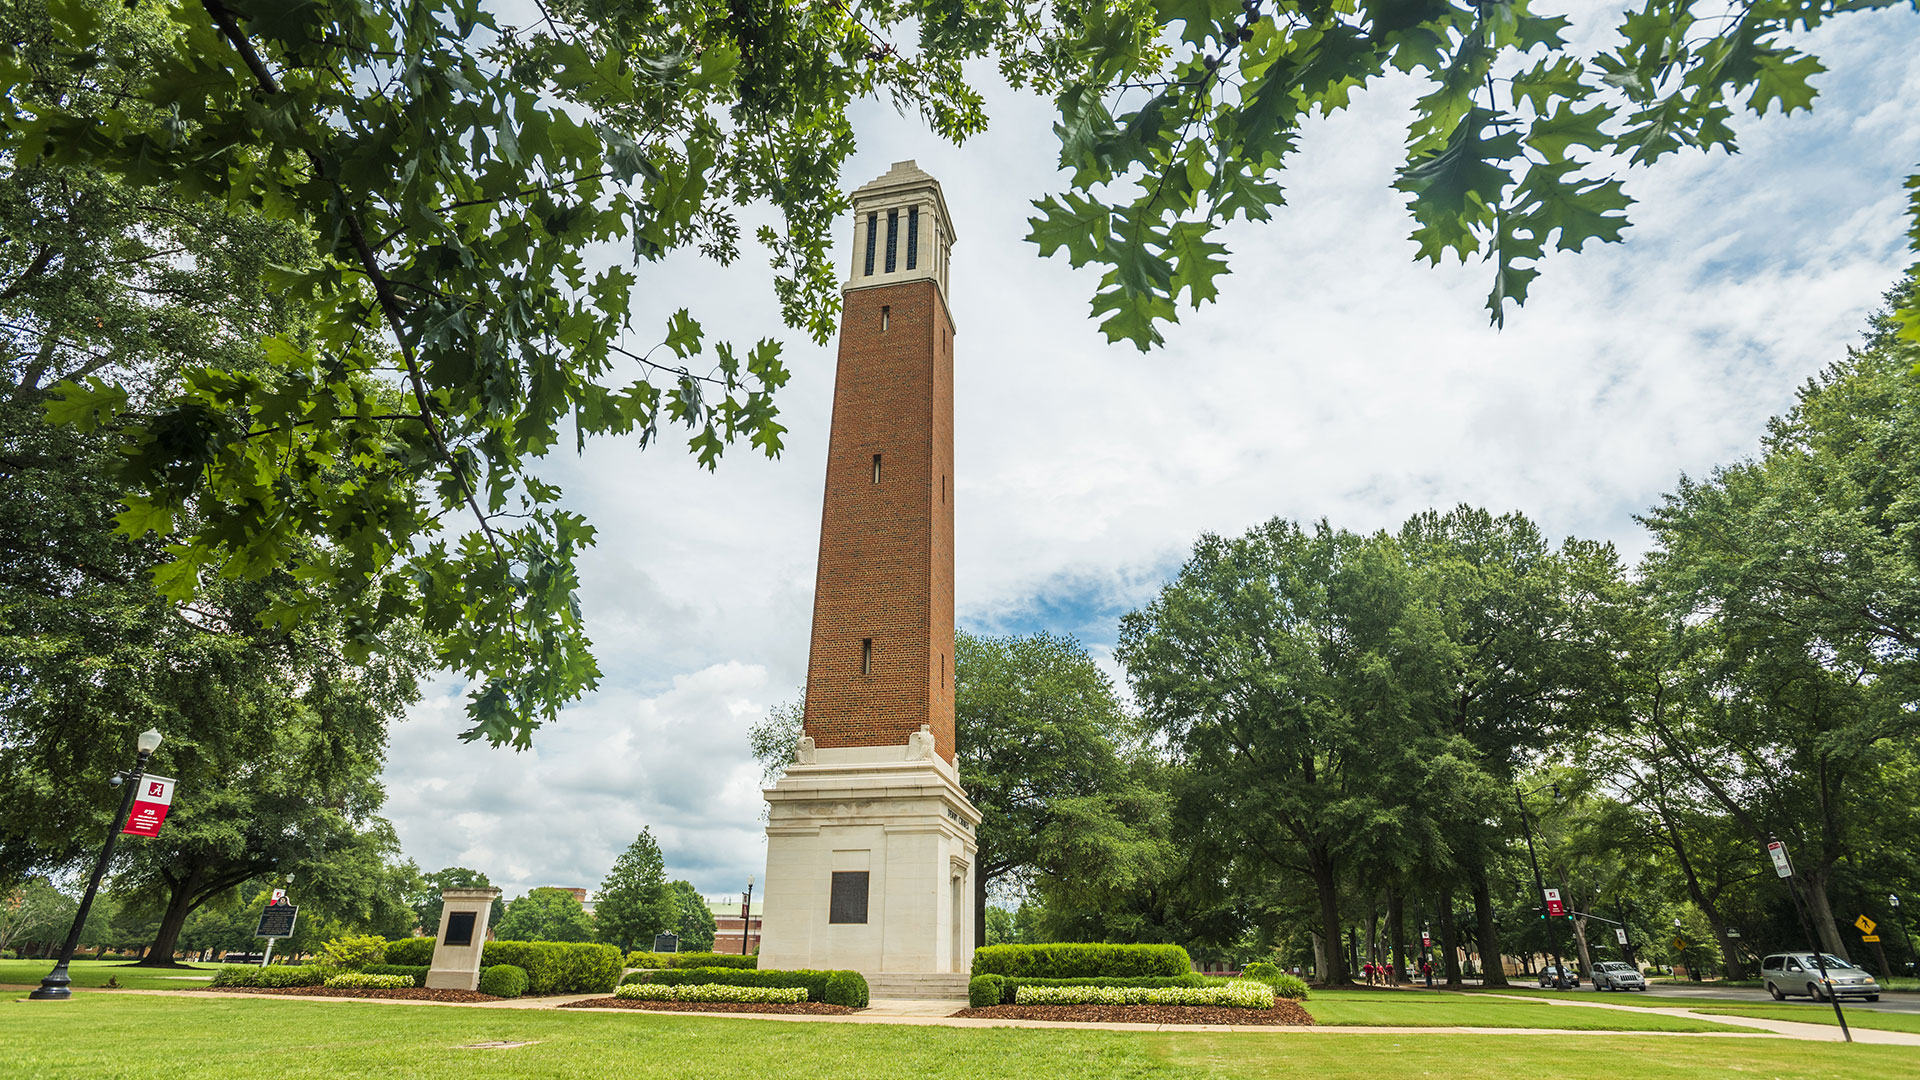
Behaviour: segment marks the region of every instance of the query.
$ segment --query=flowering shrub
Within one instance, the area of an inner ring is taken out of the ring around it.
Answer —
[[[777,987],[716,984],[663,985],[640,983],[620,985],[614,995],[617,999],[634,1000],[695,1002],[764,1003],[799,1003],[808,1000],[805,987]]]
[[[1015,1003],[1021,1005],[1141,1005],[1222,1006],[1265,1009],[1274,1007],[1275,995],[1271,987],[1259,981],[1241,980],[1218,986],[1192,987],[1048,986],[1022,985],[1016,991]]]
[[[415,984],[411,975],[393,975],[354,973],[350,972],[329,976],[323,986],[331,988],[380,989],[412,988]]]
[[[863,976],[853,971],[783,970],[751,970],[720,968],[699,968],[633,972],[624,977],[623,983],[666,986],[719,984],[723,985],[804,988],[807,992],[806,1000],[863,1009],[869,1004],[869,988]]]
[[[316,962],[320,966],[336,972],[357,972],[369,966],[386,963],[387,943],[383,938],[373,935],[347,935],[328,942],[323,946]]]
[[[1305,1000],[1308,995],[1307,985],[1302,979],[1282,971],[1271,963],[1257,962],[1246,966],[1242,973],[1242,978],[1260,982],[1272,987],[1276,996],[1296,1000]]]

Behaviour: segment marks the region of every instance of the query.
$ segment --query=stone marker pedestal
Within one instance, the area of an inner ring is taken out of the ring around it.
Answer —
[[[443,893],[443,912],[425,986],[434,989],[458,989],[476,991],[479,986],[482,954],[487,935],[491,906],[500,893],[498,888],[447,889]]]
[[[932,738],[923,731],[899,747],[817,748],[803,738],[797,760],[764,796],[769,803],[767,883],[760,965],[766,969],[851,968],[872,977],[884,973],[956,973],[964,981],[973,950],[975,832],[981,817],[960,788],[953,764],[933,751]]]

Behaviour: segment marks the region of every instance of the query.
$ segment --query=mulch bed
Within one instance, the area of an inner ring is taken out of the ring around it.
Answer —
[[[192,988],[225,993],[241,993],[278,996],[303,996],[349,998],[377,998],[438,1001],[464,1003],[483,1003],[499,1001],[504,999],[475,991],[413,987],[395,988],[332,988],[316,986],[267,988],[257,987],[208,987]]]
[[[1114,1005],[1005,1005],[963,1009],[951,1015],[964,1018],[1011,1019],[1073,1022],[1215,1025],[1307,1026],[1315,1023],[1310,1014],[1297,1002],[1281,1000],[1271,1010],[1215,1006]]]
[[[816,1002],[786,1003],[700,1002],[656,1001],[603,997],[565,1003],[559,1008],[622,1008],[652,1011],[727,1013],[764,1013],[837,1015],[859,1011],[849,1007]]]

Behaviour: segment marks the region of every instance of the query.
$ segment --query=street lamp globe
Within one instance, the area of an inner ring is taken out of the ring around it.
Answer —
[[[1897,909],[1901,906],[1900,900],[1897,894],[1889,894],[1888,900],[1891,907]]]
[[[151,728],[137,735],[136,744],[137,750],[143,754],[152,754],[163,741],[162,733],[156,729]]]

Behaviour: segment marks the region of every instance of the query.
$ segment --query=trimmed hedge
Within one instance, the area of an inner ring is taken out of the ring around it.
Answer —
[[[1136,1005],[1221,1006],[1262,1009],[1274,1008],[1275,996],[1271,987],[1257,980],[1234,980],[1223,986],[1146,988],[1142,987],[1109,987],[1074,985],[1020,987],[1014,1002],[1020,1005]]]
[[[1191,960],[1184,948],[1175,945],[1096,944],[988,945],[974,951],[972,974],[991,974],[1019,978],[1077,979],[1087,977],[1174,977],[1191,973]]]
[[[526,992],[531,982],[526,971],[517,966],[509,964],[497,964],[483,969],[478,986],[479,992],[503,998],[518,998]]]
[[[624,978],[622,985],[642,984],[659,986],[720,985],[774,987],[804,987],[808,993],[808,1000],[857,1008],[866,1008],[869,1001],[869,986],[859,972],[803,970],[788,971],[727,968],[699,968],[633,972]]]
[[[488,941],[482,949],[482,968],[505,964],[523,968],[529,979],[529,993],[538,996],[572,993],[611,993],[620,982],[624,958],[618,947],[605,944],[538,942]]]
[[[804,987],[743,986],[719,984],[694,984],[674,986],[643,984],[628,984],[618,987],[614,996],[619,999],[696,1002],[763,1003],[799,1003],[807,1000],[808,992]]]
[[[394,975],[404,975],[413,979],[415,987],[424,987],[429,967],[422,965],[381,964],[368,966],[361,971],[365,974]]]
[[[210,985],[215,988],[230,987],[260,987],[271,988],[321,986],[331,971],[316,965],[271,965],[264,967],[253,965],[223,965],[216,972]]]
[[[626,959],[627,967],[657,970],[693,968],[724,968],[757,969],[758,959],[756,955],[722,954],[709,952],[663,953],[636,951],[629,954]]]
[[[969,1006],[975,1008],[984,1008],[1002,1004],[1002,995],[1004,987],[1004,978],[996,975],[977,975],[970,978],[968,985]]]
[[[362,972],[350,972],[333,975],[326,978],[323,985],[329,988],[383,989],[414,988],[413,976],[393,974],[373,974]]]
[[[385,964],[396,966],[430,966],[435,940],[431,935],[393,940],[387,943],[384,960]]]

